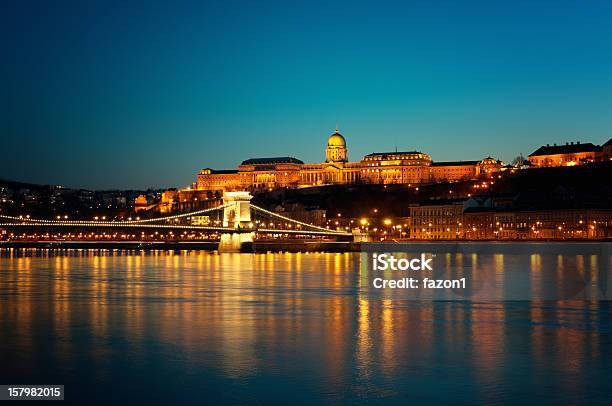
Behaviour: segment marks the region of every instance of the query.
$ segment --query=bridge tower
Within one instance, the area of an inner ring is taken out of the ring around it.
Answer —
[[[223,204],[228,205],[224,210],[223,227],[236,228],[248,228],[251,221],[250,200],[252,199],[252,195],[248,192],[244,192],[224,192],[223,197]]]
[[[219,249],[220,252],[240,252],[244,243],[252,243],[254,238],[254,232],[244,231],[253,227],[251,220],[251,214],[250,201],[252,196],[249,192],[243,191],[238,192],[224,192],[223,198],[223,202],[226,207],[224,208],[223,227],[236,229],[236,232],[227,232],[222,234]]]

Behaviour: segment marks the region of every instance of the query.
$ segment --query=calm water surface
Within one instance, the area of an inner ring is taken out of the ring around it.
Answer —
[[[65,384],[67,399],[79,404],[119,402],[146,403],[158,402],[203,404],[208,402],[309,404],[380,403],[491,404],[512,402],[554,404],[608,403],[612,394],[612,307],[608,301],[496,302],[492,303],[411,301],[368,298],[359,288],[359,254],[219,254],[207,252],[38,251],[5,249],[0,255],[0,384]]]

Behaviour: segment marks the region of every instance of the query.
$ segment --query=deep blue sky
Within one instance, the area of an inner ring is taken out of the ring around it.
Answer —
[[[402,1],[396,2],[262,1],[163,1],[3,1],[0,10],[1,151],[0,178],[92,188],[186,186],[201,167],[231,168],[248,157],[292,155],[308,162],[322,162],[326,139],[338,122],[348,144],[351,161],[373,151],[417,149],[431,154],[434,160],[478,159],[490,155],[509,160],[521,152],[526,155],[544,143],[575,141],[604,143],[612,134],[612,3],[608,1]]]

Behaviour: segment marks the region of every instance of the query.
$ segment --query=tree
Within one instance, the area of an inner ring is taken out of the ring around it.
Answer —
[[[511,162],[512,165],[515,166],[521,166],[525,160],[525,159],[521,152],[519,155],[514,158]]]

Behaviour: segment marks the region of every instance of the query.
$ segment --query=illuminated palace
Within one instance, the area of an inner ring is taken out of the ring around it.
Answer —
[[[295,188],[334,184],[353,184],[357,183],[380,184],[416,184],[443,181],[453,181],[477,178],[481,174],[499,171],[503,163],[490,157],[477,161],[433,162],[428,154],[417,151],[372,153],[357,162],[348,162],[348,152],[345,138],[337,130],[328,138],[324,163],[305,163],[294,157],[254,158],[243,161],[236,170],[216,170],[208,168],[200,171],[192,190],[201,191],[219,191],[242,190],[256,191],[283,188]]]
[[[573,166],[586,164],[598,161],[612,161],[612,138],[601,146],[590,143],[568,142],[564,145],[550,144],[541,147],[529,155],[530,164],[535,167]]]

